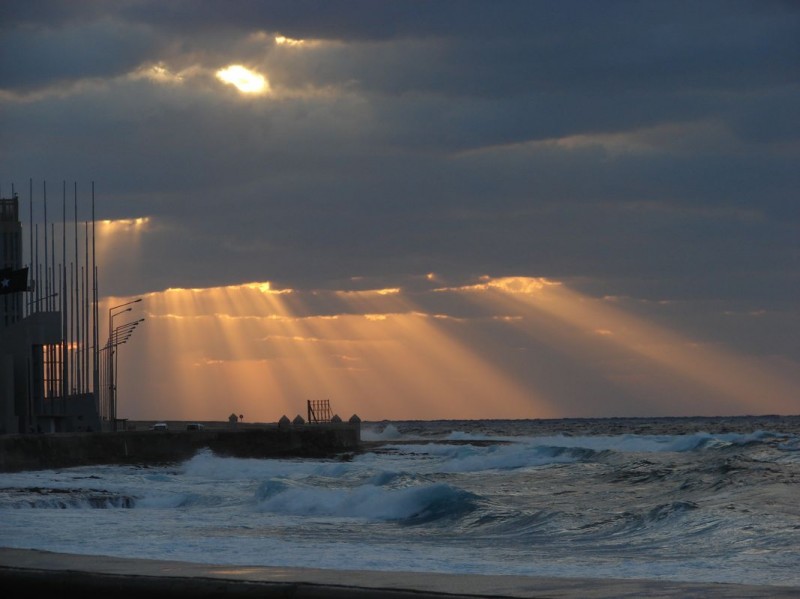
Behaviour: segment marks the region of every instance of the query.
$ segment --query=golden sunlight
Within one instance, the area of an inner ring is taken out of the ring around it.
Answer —
[[[143,217],[97,221],[95,225],[96,229],[97,259],[100,264],[110,263],[110,257],[123,255],[130,256],[137,256],[140,250],[143,236],[153,228],[154,223],[150,217]],[[124,253],[121,248],[125,248]]]
[[[300,46],[306,44],[305,40],[288,38],[282,35],[278,35],[274,37],[275,42],[279,45],[292,46]]]
[[[105,229],[107,229],[110,234],[116,234],[122,232],[127,232],[141,230],[148,226],[150,222],[150,217],[139,217],[137,218],[110,220],[105,220],[99,221],[99,226]]]
[[[257,94],[269,91],[269,86],[268,82],[264,76],[257,72],[240,65],[231,65],[216,72],[216,77],[225,84],[234,85],[240,92],[250,94]]]
[[[194,289],[171,289],[146,295],[141,305],[147,319],[131,349],[123,348],[125,364],[120,370],[120,408],[128,418],[224,420],[232,411],[263,423],[302,413],[307,399],[330,399],[335,412],[345,420],[355,413],[365,420],[400,419],[543,418],[567,416],[719,414],[791,411],[799,383],[758,361],[706,345],[655,325],[621,308],[622,302],[585,296],[554,280],[527,277],[485,278],[474,285],[410,292],[392,287],[352,291],[274,289],[270,282],[252,282],[234,286]]]
[[[120,397],[138,397],[127,408],[129,417],[221,419],[232,411],[265,421],[275,421],[285,414],[291,417],[302,412],[306,400],[329,398],[342,419],[358,413],[364,419],[522,417],[548,417],[557,415],[550,403],[519,383],[501,367],[475,351],[461,338],[468,323],[424,311],[404,297],[400,289],[392,288],[350,292],[288,292],[273,289],[269,282],[255,282],[242,285],[203,289],[174,289],[146,295],[143,302],[148,326],[138,331],[140,346],[145,348],[139,359],[130,358],[128,379],[123,370]],[[309,306],[321,301],[336,310],[325,314]]]
[[[135,79],[144,79],[164,84],[179,84],[184,82],[184,74],[171,72],[167,66],[161,63],[142,66],[131,74],[130,78]]]
[[[564,345],[573,358],[597,365],[605,379],[636,387],[644,403],[668,397],[675,412],[712,414],[731,413],[761,413],[765,409],[777,412],[791,411],[797,390],[796,384],[757,360],[735,355],[722,348],[698,343],[673,331],[667,330],[621,310],[608,300],[588,297],[566,287],[544,279],[502,278],[489,281],[478,301],[489,302],[523,315],[524,319],[513,324],[533,335],[541,335],[546,331],[551,343]],[[657,409],[653,404],[650,413]]]

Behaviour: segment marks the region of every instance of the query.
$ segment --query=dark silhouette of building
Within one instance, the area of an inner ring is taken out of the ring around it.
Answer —
[[[104,426],[98,390],[100,350],[97,341],[97,278],[94,263],[94,240],[92,231],[91,271],[89,249],[89,222],[85,223],[83,240],[79,234],[76,197],[74,226],[67,227],[66,186],[63,204],[63,219],[57,232],[54,222],[48,231],[46,190],[44,196],[44,219],[41,238],[38,223],[34,227],[32,183],[29,255],[24,264],[23,247],[23,228],[20,219],[18,195],[12,192],[12,198],[0,198],[0,434],[59,432],[100,431]]]

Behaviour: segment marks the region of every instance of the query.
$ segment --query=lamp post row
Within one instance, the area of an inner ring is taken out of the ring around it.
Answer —
[[[117,431],[117,392],[114,357],[116,347],[127,341],[133,331],[145,318],[118,326],[115,330],[113,323],[114,318],[119,315],[132,310],[131,304],[142,302],[142,297],[137,299],[109,308],[109,327],[108,325],[109,336],[107,344],[108,352],[108,367],[109,415],[112,425],[112,430]],[[126,308],[117,312],[117,310],[124,307]]]

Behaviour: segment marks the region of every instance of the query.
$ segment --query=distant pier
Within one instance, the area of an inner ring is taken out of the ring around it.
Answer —
[[[33,434],[0,436],[0,472],[49,469],[104,464],[152,464],[176,462],[189,459],[201,450],[209,450],[220,456],[246,458],[328,457],[358,450],[360,446],[360,421],[355,417],[349,422],[252,424],[204,423],[201,430],[187,430],[188,423],[169,422],[167,430],[152,430],[151,423],[128,423],[127,430],[120,432]]]

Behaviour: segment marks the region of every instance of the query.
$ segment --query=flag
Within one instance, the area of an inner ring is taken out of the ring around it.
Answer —
[[[0,269],[0,295],[27,291],[28,267],[17,269],[8,268]]]

